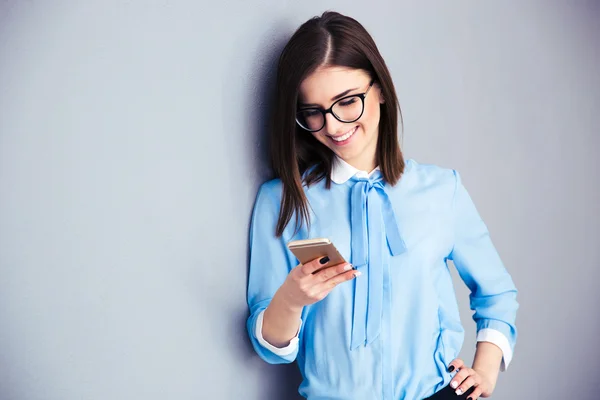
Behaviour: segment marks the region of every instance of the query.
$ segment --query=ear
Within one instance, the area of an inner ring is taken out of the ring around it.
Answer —
[[[385,103],[385,100],[381,86],[378,84],[376,84],[378,95],[380,105]]]

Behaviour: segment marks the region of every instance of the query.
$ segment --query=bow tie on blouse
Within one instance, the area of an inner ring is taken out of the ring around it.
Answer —
[[[389,254],[396,256],[406,251],[406,247],[399,230],[392,205],[385,189],[385,183],[380,171],[376,171],[370,178],[351,178],[352,187],[351,192],[351,253],[352,263],[364,276],[355,279],[355,289],[351,341],[351,350],[370,343],[379,336],[381,328],[383,304],[384,270],[383,265],[389,262]]]

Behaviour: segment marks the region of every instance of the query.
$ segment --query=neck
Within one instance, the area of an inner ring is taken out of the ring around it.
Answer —
[[[369,172],[373,171],[377,166],[376,158],[374,155],[371,157],[357,157],[352,159],[344,160],[349,164],[355,168],[362,171]]]

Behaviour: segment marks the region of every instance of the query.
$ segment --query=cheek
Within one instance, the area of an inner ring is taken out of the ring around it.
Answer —
[[[369,106],[365,108],[365,113],[361,119],[364,127],[367,131],[370,131],[377,128],[380,118],[380,111],[379,102],[374,104],[369,104]]]

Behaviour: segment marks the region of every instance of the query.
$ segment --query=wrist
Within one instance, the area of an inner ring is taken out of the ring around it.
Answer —
[[[295,313],[300,314],[302,311],[304,306],[300,304],[296,304],[286,292],[284,287],[281,287],[275,294],[273,300],[276,304],[278,304],[281,309],[289,313]]]
[[[499,369],[488,366],[475,365],[471,368],[475,371],[482,377],[487,380],[490,385],[492,390],[495,386],[498,378],[499,373]]]
[[[482,375],[483,375],[493,383],[496,383],[500,370],[501,363],[503,355],[502,350],[495,344],[488,342],[479,342],[478,341],[472,368]]]

